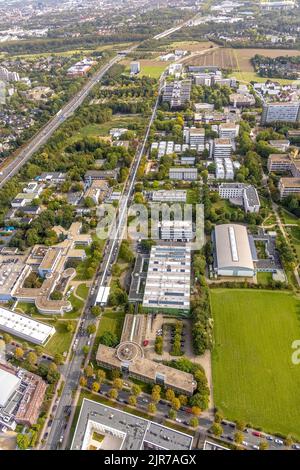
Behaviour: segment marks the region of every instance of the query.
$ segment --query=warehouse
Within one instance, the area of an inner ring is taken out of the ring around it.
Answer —
[[[213,236],[214,248],[214,264],[215,272],[218,276],[251,277],[255,276],[255,269],[253,259],[248,233],[245,226],[234,224],[226,224],[222,225],[216,225]]]

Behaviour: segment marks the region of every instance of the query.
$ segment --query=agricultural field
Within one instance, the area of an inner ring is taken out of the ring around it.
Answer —
[[[300,338],[299,316],[300,312],[300,300],[290,293],[283,292],[240,289],[211,289],[211,302],[214,321],[214,336],[215,344],[212,356],[214,394],[215,406],[222,411],[227,418],[233,420],[244,420],[248,423],[267,432],[285,435],[290,434],[300,440],[300,411],[299,407],[300,365],[292,364],[292,342]]]
[[[201,41],[203,42],[195,41],[176,41],[171,43],[168,46],[168,51],[171,51],[175,49],[186,50],[190,52],[196,52],[207,49],[214,45],[215,44],[209,41]]]
[[[261,82],[266,81],[266,78],[260,77],[256,74],[250,60],[256,54],[264,55],[268,57],[289,56],[300,56],[300,51],[294,50],[276,49],[243,49],[219,48],[208,52],[207,54],[191,57],[186,63],[191,65],[208,66],[210,65],[217,66],[224,69],[231,69],[233,73],[232,74],[239,80],[247,82],[254,80]],[[281,83],[287,83],[292,82],[289,80],[275,79]]]

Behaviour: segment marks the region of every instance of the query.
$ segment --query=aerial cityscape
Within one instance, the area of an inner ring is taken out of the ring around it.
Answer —
[[[300,5],[299,0],[0,0],[0,451],[102,451],[98,456],[147,455],[168,453],[174,460],[168,463],[194,464],[199,451],[300,451]],[[134,459],[114,463],[136,466]],[[167,463],[154,455],[156,466]]]

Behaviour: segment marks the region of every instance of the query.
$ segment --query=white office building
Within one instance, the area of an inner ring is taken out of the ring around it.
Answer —
[[[190,127],[192,128],[185,128],[184,132],[185,142],[191,146],[196,146],[197,149],[199,145],[200,146],[204,148],[205,140],[205,130],[206,129],[202,128]]]
[[[258,194],[256,189],[254,186],[241,183],[222,183],[219,187],[219,194],[222,199],[233,200],[242,200],[244,208],[246,212],[250,212],[255,213],[259,212],[260,206],[260,202]]]
[[[264,125],[268,123],[275,122],[298,122],[300,119],[300,101],[292,101],[290,102],[284,102],[264,103],[263,108],[261,120],[261,124]]]
[[[131,74],[136,74],[140,73],[141,68],[140,67],[140,62],[131,62],[130,66],[130,70]]]
[[[187,192],[184,190],[160,190],[156,191],[151,192],[151,198],[153,202],[186,202]]]
[[[221,123],[219,126],[219,138],[224,139],[230,139],[234,140],[238,135],[239,131],[239,125],[238,125],[234,123]]]
[[[218,138],[214,140],[213,149],[213,153],[214,159],[221,158],[230,158],[231,156],[232,148],[232,144],[230,139],[226,138],[220,139],[222,138]]]
[[[158,225],[159,229],[159,233],[160,239],[164,240],[173,241],[189,241],[193,239],[192,221],[178,220],[162,220]]]
[[[170,179],[179,180],[183,180],[190,181],[197,180],[198,176],[198,172],[197,168],[185,168],[187,167],[175,168],[173,167],[169,169],[169,177]]]

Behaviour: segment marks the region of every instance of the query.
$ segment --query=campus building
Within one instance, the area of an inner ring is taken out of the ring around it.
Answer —
[[[167,82],[164,88],[162,101],[169,103],[171,109],[174,108],[178,108],[182,107],[190,100],[191,90],[191,80],[183,80],[179,81]]]
[[[2,307],[0,307],[0,332],[5,332],[9,334],[20,338],[26,341],[42,346],[46,344],[48,340],[52,337],[55,332],[55,328],[52,326],[33,319]]]
[[[235,277],[253,277],[255,274],[255,269],[253,259],[253,253],[251,249],[248,233],[245,226],[236,224],[225,224],[216,226],[213,233],[214,253],[214,268],[215,272],[218,276]]]
[[[222,183],[219,187],[219,194],[222,199],[226,199],[230,200],[231,199],[236,201],[241,200],[243,205],[246,212],[255,212],[255,213],[259,212],[260,206],[260,202],[258,194],[256,189],[254,186],[241,183]]]
[[[15,431],[17,424],[25,425],[29,427],[37,423],[37,422],[46,391],[47,385],[40,377],[26,370],[14,368],[12,366],[0,363],[0,425]]]
[[[140,314],[136,315],[126,314],[124,323],[120,343],[117,348],[113,348],[100,344],[96,355],[96,359],[99,366],[112,370],[115,369],[120,370],[123,374],[140,381],[152,384],[157,384],[163,387],[170,388],[176,392],[190,396],[194,393],[197,384],[192,374],[181,371],[145,357],[144,348],[144,343],[147,338],[149,316]]]
[[[197,168],[191,168],[185,167],[177,168],[173,167],[169,169],[169,177],[170,179],[192,181],[197,180],[198,176],[198,172]]]
[[[71,450],[104,450],[108,451],[123,450],[128,450],[132,451],[141,450],[162,450],[189,451],[193,443],[193,437],[181,432],[151,421],[112,407],[84,398],[80,411],[71,446]]]
[[[192,223],[192,221],[178,220],[163,220],[158,223],[159,232],[159,236],[161,240],[180,241],[191,241],[194,237]]]
[[[150,257],[143,301],[143,308],[147,311],[188,314],[190,307],[190,287],[191,265],[191,248],[182,244],[174,245],[163,244],[152,247]]]
[[[186,190],[160,190],[156,191],[153,191],[150,195],[150,199],[154,202],[186,202],[187,192]]]
[[[300,101],[293,101],[291,102],[283,102],[263,103],[263,109],[261,119],[261,124],[264,125],[273,122],[298,122],[300,118]]]
[[[135,75],[140,73],[141,68],[140,66],[140,62],[131,62],[130,65],[130,73]]]
[[[287,177],[285,178],[281,178],[279,182],[279,186],[280,196],[282,198],[284,198],[290,195],[296,195],[300,194],[300,177]]]
[[[239,125],[234,123],[221,123],[219,126],[219,138],[224,139],[230,139],[234,140],[238,135],[239,131]]]
[[[221,158],[230,158],[231,156],[232,148],[232,144],[231,139],[227,138],[218,138],[214,140],[213,147],[213,155],[214,159]]]

